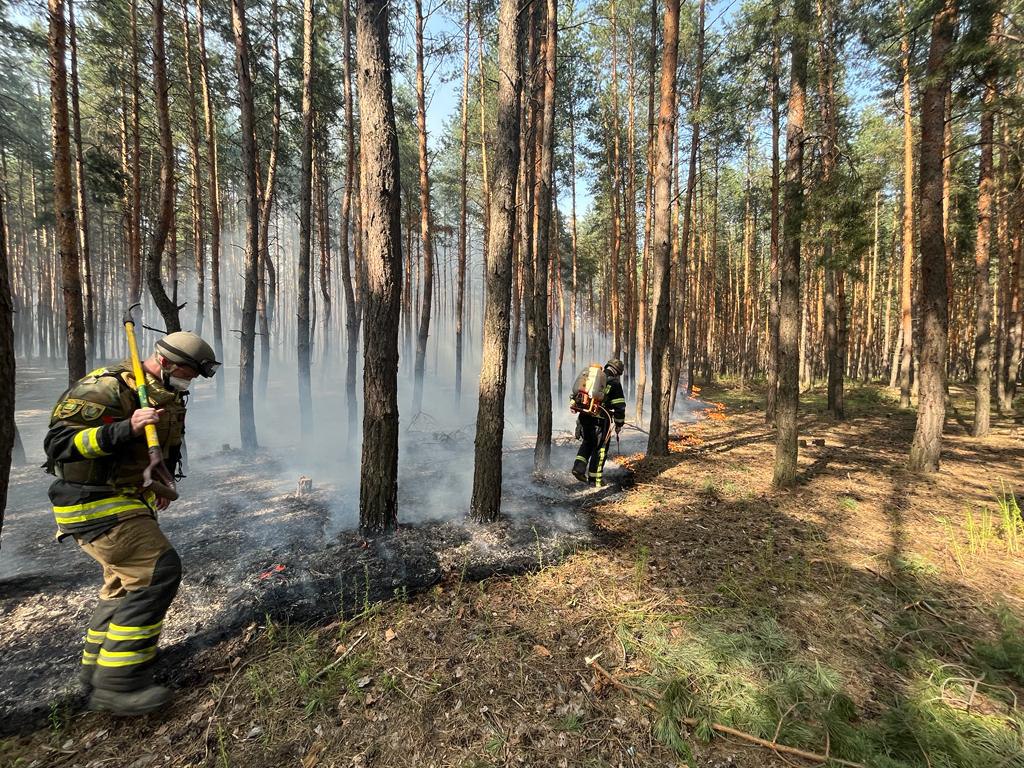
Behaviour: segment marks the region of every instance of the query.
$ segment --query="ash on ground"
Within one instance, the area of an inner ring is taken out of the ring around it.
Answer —
[[[503,518],[485,526],[466,521],[472,476],[472,430],[431,431],[426,420],[416,420],[403,437],[399,484],[399,530],[391,535],[365,541],[354,531],[358,507],[358,471],[336,473],[314,463],[300,472],[290,451],[272,448],[253,454],[220,449],[192,456],[181,499],[160,515],[161,525],[183,559],[185,576],[166,619],[157,678],[175,687],[197,683],[223,662],[222,643],[240,639],[248,626],[270,619],[296,623],[328,620],[360,610],[367,604],[415,593],[447,578],[475,579],[536,569],[601,542],[589,521],[587,507],[615,492],[629,477],[611,459],[606,466],[607,488],[586,488],[568,474],[577,448],[569,432],[557,433],[548,474],[534,475],[532,443],[525,435],[509,440],[503,470]],[[12,472],[12,499],[5,522],[0,584],[0,734],[30,729],[43,724],[53,707],[84,704],[74,682],[84,632],[100,583],[100,568],[69,539],[57,544],[45,492],[50,479],[32,461]],[[19,398],[19,424],[31,459],[41,440],[50,403],[59,395],[60,376]],[[640,449],[642,435],[624,432],[624,454]],[[312,477],[313,492],[296,494],[300,474]],[[347,461],[358,470],[358,456]]]

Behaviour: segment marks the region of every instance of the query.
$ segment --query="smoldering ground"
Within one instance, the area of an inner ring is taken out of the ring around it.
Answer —
[[[313,375],[315,430],[310,438],[300,438],[294,368],[286,358],[275,362],[266,395],[256,402],[261,449],[253,454],[237,451],[237,367],[226,365],[225,398],[218,400],[214,382],[199,382],[191,396],[187,421],[188,475],[181,483],[182,498],[161,515],[161,524],[184,560],[185,578],[166,620],[158,678],[178,687],[200,679],[224,661],[220,646],[265,619],[297,622],[321,620],[426,588],[446,577],[472,579],[535,568],[601,542],[586,513],[587,505],[614,492],[627,478],[611,457],[605,472],[613,486],[598,491],[581,486],[568,473],[578,445],[572,438],[573,418],[556,389],[551,470],[539,476],[533,473],[533,440],[522,406],[522,367],[509,378],[503,475],[503,520],[489,526],[466,522],[472,483],[478,358],[469,349],[461,401],[455,399],[449,345],[435,343],[428,365],[422,411],[412,414],[411,358],[403,358],[400,376],[399,532],[366,542],[357,534],[360,420],[349,435],[342,356],[320,359]],[[14,468],[0,561],[0,729],[5,732],[38,726],[56,706],[81,706],[73,681],[80,654],[81,638],[100,580],[99,568],[69,540],[58,545],[45,492],[50,479],[39,468],[49,411],[65,385],[64,371],[21,366],[17,383],[18,423],[28,456],[27,466]],[[620,449],[626,454],[643,450],[647,436],[627,429]],[[299,476],[311,478],[313,491],[302,496],[296,493]],[[142,341],[147,350],[155,337]]]

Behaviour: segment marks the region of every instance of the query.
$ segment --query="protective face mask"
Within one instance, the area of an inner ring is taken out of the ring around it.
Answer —
[[[173,391],[180,392],[186,392],[189,388],[192,380],[174,376],[164,373],[163,377],[163,382],[165,387]]]

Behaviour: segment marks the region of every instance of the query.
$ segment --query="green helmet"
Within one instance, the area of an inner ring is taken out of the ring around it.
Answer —
[[[156,342],[155,348],[157,353],[173,362],[191,367],[199,374],[207,378],[213,377],[221,363],[216,361],[214,352],[210,345],[195,333],[184,331],[177,331],[169,334]]]
[[[624,370],[624,364],[622,360],[618,359],[611,359],[606,362],[604,367],[607,373],[613,376],[621,376]]]

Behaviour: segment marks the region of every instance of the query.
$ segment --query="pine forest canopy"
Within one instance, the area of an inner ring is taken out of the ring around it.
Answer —
[[[153,323],[200,332],[238,374],[242,447],[259,445],[252,399],[265,397],[272,363],[296,371],[303,432],[315,430],[312,371],[328,369],[345,383],[350,444],[363,433],[361,523],[368,532],[394,527],[399,411],[396,376],[400,358],[415,381],[415,400],[401,404],[404,421],[421,411],[431,349],[452,350],[452,400],[469,399],[480,371],[478,436],[472,514],[487,521],[499,514],[501,438],[507,404],[537,432],[536,467],[544,469],[564,385],[591,356],[621,357],[630,407],[651,417],[649,452],[664,454],[677,395],[718,376],[768,380],[769,420],[777,426],[776,485],[794,483],[798,394],[822,380],[833,417],[842,419],[846,380],[888,382],[919,415],[908,464],[925,473],[939,467],[948,381],[976,383],[975,436],[986,434],[990,406],[1008,413],[1019,385],[1024,327],[1024,4],[1019,0],[782,1],[577,0],[372,2],[368,0],[49,0],[47,4],[0,0],[0,161],[3,227],[0,305],[11,327],[0,324],[3,380],[14,381],[14,361],[66,361],[70,379],[123,352],[119,319],[126,305],[141,298]],[[0,467],[9,462],[14,407],[0,402]]]

